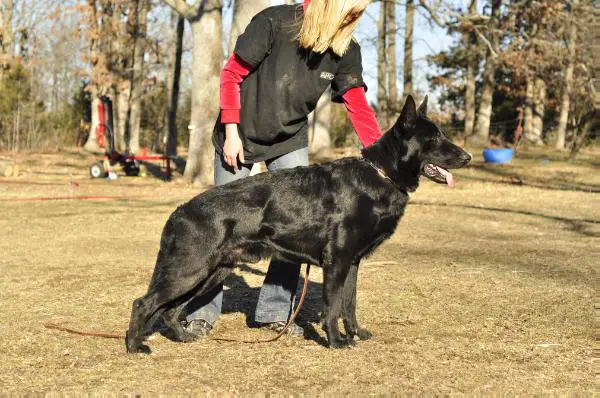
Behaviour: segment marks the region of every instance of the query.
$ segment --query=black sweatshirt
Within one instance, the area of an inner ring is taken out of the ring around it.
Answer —
[[[283,5],[268,8],[256,15],[238,39],[234,50],[237,55],[254,68],[241,84],[241,106],[239,130],[243,142],[245,163],[255,163],[295,151],[308,145],[307,116],[315,107],[318,99],[331,84],[333,102],[343,102],[342,95],[351,88],[365,86],[362,77],[361,47],[353,40],[343,57],[339,57],[330,50],[321,55],[301,48],[296,38],[302,22],[303,14],[302,7],[295,5]],[[219,114],[213,133],[213,142],[217,151],[221,154],[225,139],[225,126],[221,123]]]

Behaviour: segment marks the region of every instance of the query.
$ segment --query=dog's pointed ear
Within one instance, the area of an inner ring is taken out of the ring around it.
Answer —
[[[415,101],[411,95],[408,95],[405,102],[404,106],[398,119],[396,124],[402,124],[406,126],[414,126],[416,122],[417,118],[417,113]]]
[[[417,111],[418,115],[424,117],[428,116],[427,115],[427,110],[428,96],[426,95],[423,100]]]

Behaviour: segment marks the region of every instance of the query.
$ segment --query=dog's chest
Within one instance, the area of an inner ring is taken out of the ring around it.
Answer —
[[[406,208],[406,201],[404,198],[395,196],[387,198],[386,199],[377,201],[373,208],[372,212],[374,221],[373,230],[377,233],[393,233],[397,226],[400,219],[404,213],[404,209]]]

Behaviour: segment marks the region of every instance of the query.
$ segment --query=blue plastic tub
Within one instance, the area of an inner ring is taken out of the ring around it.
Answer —
[[[496,149],[483,149],[483,156],[486,163],[508,163],[512,159],[514,152],[514,148],[500,148]]]

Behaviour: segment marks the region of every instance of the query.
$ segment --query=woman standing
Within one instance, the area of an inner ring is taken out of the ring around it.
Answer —
[[[361,16],[370,0],[306,0],[302,6],[286,5],[267,8],[255,16],[237,41],[234,52],[222,71],[220,101],[221,112],[214,129],[213,140],[216,149],[215,164],[215,184],[222,185],[248,176],[253,163],[264,161],[269,171],[308,165],[307,115],[313,111],[320,96],[331,86],[333,101],[345,103],[350,119],[363,146],[368,146],[375,142],[381,135],[374,113],[367,103],[363,79],[360,46],[351,38]],[[273,257],[257,302],[255,321],[278,333],[284,326],[292,311],[301,266]],[[208,294],[187,303],[183,313],[182,325],[193,340],[208,335],[221,312],[222,290],[221,286]],[[294,336],[303,336],[303,328],[293,324],[288,333]],[[173,340],[181,340],[166,330],[165,335]]]

